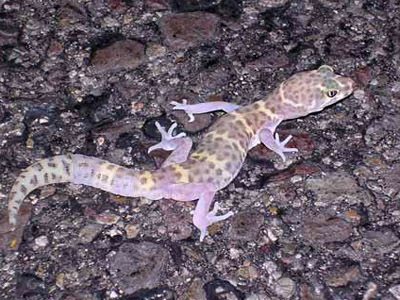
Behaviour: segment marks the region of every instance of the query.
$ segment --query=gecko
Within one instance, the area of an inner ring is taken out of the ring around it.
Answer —
[[[249,150],[261,143],[285,160],[285,153],[298,152],[296,148],[285,147],[292,137],[292,135],[281,141],[275,129],[282,121],[302,117],[321,110],[351,95],[354,89],[354,81],[350,78],[335,74],[333,68],[324,64],[317,69],[294,74],[260,100],[246,106],[221,101],[192,104],[172,102],[173,110],[183,110],[193,122],[194,115],[220,110],[227,112],[213,124],[200,142],[195,150],[191,151],[193,142],[184,132],[174,135],[176,122],[167,130],[156,122],[156,126],[161,135],[161,141],[148,149],[149,153],[157,149],[172,151],[160,168],[152,171],[146,170],[132,170],[98,158],[77,154],[60,155],[40,160],[21,172],[12,186],[8,199],[9,226],[14,230],[17,223],[19,208],[24,199],[31,191],[45,185],[66,182],[90,186],[119,195],[130,197],[143,197],[153,200],[167,198],[179,201],[191,201],[198,200],[194,210],[193,223],[200,231],[200,242],[207,236],[207,227],[216,222],[224,220],[232,216],[232,211],[218,216],[220,205],[215,201],[212,211],[211,208],[216,192],[227,186],[236,177],[242,166]]]

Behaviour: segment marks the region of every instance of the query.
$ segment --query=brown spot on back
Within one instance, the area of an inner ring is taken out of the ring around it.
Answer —
[[[223,154],[224,158],[226,159],[230,159],[231,153],[228,151],[224,151]]]
[[[192,174],[189,174],[188,177],[188,182],[191,182],[189,183],[194,182],[194,178]]]
[[[101,182],[102,181],[103,182],[107,182],[109,177],[108,175],[102,174]]]
[[[27,189],[25,185],[21,185],[20,190],[23,194],[26,194],[27,193]]]
[[[44,179],[44,181],[47,185],[49,182],[49,174],[48,173],[44,173],[43,177]]]
[[[232,150],[232,145],[230,144],[225,144],[224,147],[226,150]]]
[[[62,159],[63,169],[67,174],[68,176],[72,175],[70,173],[70,164],[63,160]]]
[[[242,137],[239,141],[239,144],[241,148],[245,149],[246,147],[246,142]]]
[[[217,176],[221,176],[223,172],[222,173],[222,169],[218,168],[215,173]]]
[[[245,126],[242,120],[237,120],[235,123],[241,128],[245,127]]]
[[[141,177],[140,182],[143,186],[144,185],[147,183],[147,178],[143,177]]]
[[[52,173],[51,174],[52,180],[55,180],[56,178],[56,174]]]
[[[30,185],[31,184],[35,186],[38,184],[38,180],[37,175],[33,175],[33,176],[30,181]]]
[[[35,164],[31,167],[33,168],[40,172],[43,170],[43,167],[41,163],[39,162]]]
[[[187,170],[189,170],[193,164],[192,162],[187,162],[181,165],[182,169]],[[193,155],[192,157],[194,158]]]
[[[88,163],[82,162],[81,161],[78,165],[78,167],[83,168],[84,168],[88,167]]]
[[[112,170],[116,167],[114,165],[110,164],[107,166],[107,170]]]
[[[52,162],[50,162],[46,165],[48,165],[48,167],[52,168],[56,168],[57,166],[57,164]]]
[[[253,115],[246,115],[248,116],[244,116],[244,119],[247,125],[252,128],[252,127],[254,123]]]
[[[166,178],[164,174],[158,174],[158,178],[160,182],[161,181],[165,180],[165,178]],[[176,174],[176,178],[179,179],[182,175],[183,174],[180,173]]]

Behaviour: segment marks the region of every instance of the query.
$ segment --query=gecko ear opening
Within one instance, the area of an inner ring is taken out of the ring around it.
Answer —
[[[319,72],[322,73],[326,73],[331,72],[332,74],[334,70],[333,69],[333,68],[327,65],[321,65],[318,69]]]

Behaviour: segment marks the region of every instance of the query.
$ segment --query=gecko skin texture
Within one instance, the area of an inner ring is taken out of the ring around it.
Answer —
[[[62,155],[40,160],[23,171],[16,180],[9,194],[9,220],[12,230],[16,227],[19,208],[25,197],[34,189],[49,184],[67,182],[95,187],[115,194],[132,197],[144,197],[154,200],[168,198],[180,201],[189,201],[198,200],[193,217],[193,223],[200,231],[200,241],[207,235],[207,226],[232,216],[232,211],[218,216],[219,205],[215,202],[214,207],[210,212],[215,193],[228,185],[235,178],[242,166],[248,151],[255,146],[261,143],[276,153],[284,160],[286,152],[297,152],[297,149],[285,147],[291,136],[281,142],[275,131],[278,125],[285,120],[299,118],[318,111],[349,96],[353,92],[354,82],[349,78],[334,74],[332,67],[324,65],[315,70],[295,74],[281,84],[267,96],[261,100],[244,107],[225,102],[214,102],[189,105],[185,101],[182,103],[172,102],[173,109],[186,111],[192,122],[195,114],[221,110],[228,113],[216,121],[199,144],[196,150],[190,153],[193,141],[183,133],[174,136],[175,123],[167,131],[156,122],[156,125],[162,136],[161,142],[151,147],[149,152],[159,148],[173,151],[159,169],[151,171],[134,171],[97,158],[74,154]]]

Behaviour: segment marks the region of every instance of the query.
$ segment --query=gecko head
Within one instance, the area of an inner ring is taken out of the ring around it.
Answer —
[[[349,96],[353,91],[355,82],[350,78],[335,74],[330,66],[322,65],[316,70],[299,73],[289,78],[281,87],[281,96],[284,102],[296,108],[300,115],[306,115],[313,112],[321,111],[326,107],[335,103]]]

